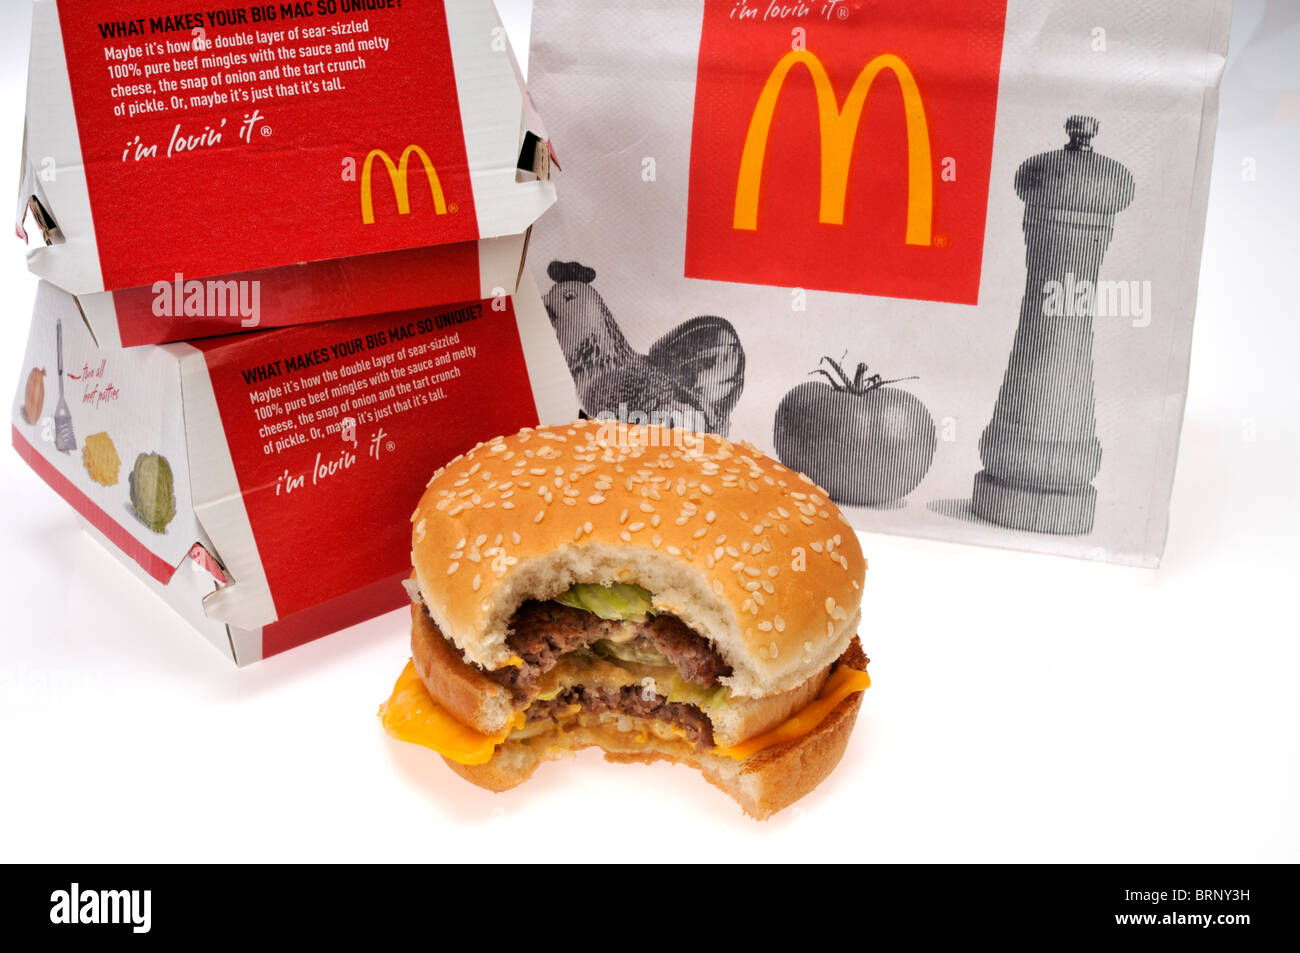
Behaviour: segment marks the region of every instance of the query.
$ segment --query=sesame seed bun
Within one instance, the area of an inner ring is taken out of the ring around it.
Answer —
[[[506,643],[511,617],[526,599],[552,599],[576,583],[633,583],[652,592],[656,609],[676,616],[715,646],[734,673],[722,679],[734,696],[761,697],[794,689],[831,664],[845,651],[857,628],[866,565],[856,535],[827,494],[806,478],[746,445],[714,436],[603,421],[584,421],[565,426],[530,429],[477,446],[435,473],[413,515],[412,561],[421,596],[435,624],[470,661],[490,670],[509,664],[512,654]]]

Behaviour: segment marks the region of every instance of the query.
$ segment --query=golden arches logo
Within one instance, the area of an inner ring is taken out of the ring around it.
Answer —
[[[447,206],[441,184],[432,160],[422,148],[416,145],[409,145],[403,152],[399,162],[395,164],[389,154],[381,149],[372,150],[365,160],[361,180],[362,219],[365,224],[375,224],[372,175],[375,161],[380,159],[386,168],[395,193],[399,215],[410,215],[409,168],[412,156],[418,156],[425,169],[432,194],[436,215],[446,214]]]
[[[883,54],[871,60],[858,75],[842,107],[826,69],[815,54],[798,49],[785,55],[770,73],[754,109],[743,149],[736,194],[733,224],[734,229],[756,231],[764,161],[775,109],[788,75],[796,65],[805,65],[812,76],[818,105],[821,157],[820,223],[834,225],[843,225],[849,175],[861,116],[876,78],[886,68],[895,75],[902,90],[908,145],[908,206],[905,242],[909,245],[930,245],[932,240],[933,178],[930,135],[923,102],[916,80],[906,63],[894,54]]]

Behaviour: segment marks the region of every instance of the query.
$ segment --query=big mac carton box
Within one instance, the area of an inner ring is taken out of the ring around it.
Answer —
[[[514,294],[531,225],[554,201],[545,133],[531,106],[492,3],[481,0],[348,0],[177,6],[160,0],[35,0],[24,156],[16,230],[26,239],[29,219],[39,230],[28,256],[31,271],[77,297],[96,341],[108,347],[159,343]]]
[[[572,419],[578,410],[574,390],[535,286],[527,277],[516,295],[153,347],[121,349],[99,347],[73,296],[47,282],[41,282],[12,421],[13,445],[37,474],[71,504],[91,531],[216,646],[242,666],[401,605],[408,598],[400,582],[410,573],[410,514],[434,470],[479,442],[529,426]]]

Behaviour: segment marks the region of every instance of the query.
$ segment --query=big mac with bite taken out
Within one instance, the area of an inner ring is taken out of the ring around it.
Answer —
[[[436,750],[465,780],[500,792],[524,782],[540,764],[587,746],[599,746],[610,761],[643,762],[666,760],[692,765],[754,817],[767,818],[810,792],[835,768],[845,750],[868,681],[865,657],[857,638],[865,563],[856,535],[827,495],[807,479],[747,446],[710,435],[586,420],[566,426],[530,429],[480,445],[436,472],[413,515],[412,658],[380,713],[391,736]]]

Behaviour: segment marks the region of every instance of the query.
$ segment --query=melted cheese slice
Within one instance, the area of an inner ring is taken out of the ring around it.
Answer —
[[[395,739],[427,747],[455,762],[467,765],[486,764],[512,731],[525,725],[526,716],[520,711],[505,730],[495,735],[481,734],[459,722],[430,696],[412,662],[408,662],[397,681],[390,698],[379,710],[384,728]],[[764,749],[802,737],[816,728],[843,699],[870,686],[867,673],[842,664],[827,680],[820,694],[802,710],[769,732],[728,748],[713,748],[714,754],[741,761]]]
[[[819,695],[803,709],[772,730],[731,747],[719,747],[714,749],[715,754],[741,761],[769,747],[800,738],[814,730],[840,702],[850,695],[870,688],[870,679],[866,672],[842,664],[828,678]]]
[[[525,716],[520,712],[504,731],[496,735],[482,734],[462,724],[443,708],[429,695],[412,661],[408,662],[397,681],[390,698],[378,711],[384,728],[394,738],[429,748],[460,764],[479,765],[487,763],[512,730],[523,725]]]

